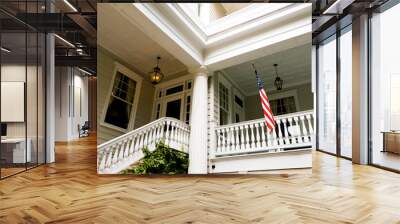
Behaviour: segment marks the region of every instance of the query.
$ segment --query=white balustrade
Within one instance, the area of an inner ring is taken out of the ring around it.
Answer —
[[[97,166],[99,173],[117,173],[128,167],[139,160],[143,157],[142,148],[147,147],[150,151],[154,150],[158,142],[162,141],[174,149],[188,153],[189,137],[189,126],[183,122],[174,118],[164,117],[150,123],[104,143],[98,146],[97,151]]]
[[[220,126],[215,128],[215,133],[217,136],[217,146],[210,155],[218,156],[222,156],[239,154],[243,154],[251,152],[271,152],[282,151],[291,149],[311,147],[311,138],[314,133],[313,120],[313,110],[281,115],[275,117],[276,123],[275,129],[271,131],[266,128],[265,119],[260,119]]]

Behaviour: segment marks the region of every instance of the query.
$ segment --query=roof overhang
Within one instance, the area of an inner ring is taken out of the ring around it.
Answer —
[[[311,10],[311,3],[255,3],[214,21],[205,26],[198,17],[191,15],[185,4],[177,3],[156,4],[152,3],[133,3],[131,4],[114,4],[114,7],[130,20],[151,38],[172,54],[189,68],[205,65],[212,70],[219,69],[279,51],[282,48],[294,47],[308,42],[311,44],[312,21]]]

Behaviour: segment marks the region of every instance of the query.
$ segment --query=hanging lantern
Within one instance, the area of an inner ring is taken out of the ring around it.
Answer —
[[[158,56],[157,59],[157,63],[156,67],[153,68],[153,70],[150,75],[150,80],[152,84],[157,84],[162,80],[163,76],[163,75],[160,68],[159,67],[159,60],[162,58]]]
[[[274,82],[274,84],[277,90],[282,90],[283,86],[283,80],[278,76],[277,69],[278,64],[274,64],[276,76],[276,78]]]

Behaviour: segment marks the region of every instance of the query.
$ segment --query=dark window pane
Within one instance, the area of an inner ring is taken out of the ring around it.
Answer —
[[[181,85],[179,86],[173,87],[166,90],[166,95],[169,95],[183,91],[183,85]]]
[[[239,106],[243,108],[243,102],[239,97],[235,95],[235,101]]]
[[[166,108],[166,117],[172,117],[177,119],[181,119],[180,118],[181,100],[180,99],[172,101],[171,101],[167,103]]]
[[[123,101],[114,97],[111,97],[110,101],[111,101],[109,105],[106,113],[105,122],[116,126],[125,129],[129,128],[128,127],[131,108],[131,105],[130,105]]]

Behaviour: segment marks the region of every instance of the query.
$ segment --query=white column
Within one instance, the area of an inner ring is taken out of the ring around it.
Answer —
[[[192,95],[192,106],[190,124],[189,154],[189,174],[207,174],[207,163],[208,159],[207,152],[207,133],[208,129],[207,124],[208,124],[207,119],[207,82],[208,76],[206,68],[202,66],[190,72],[194,75],[194,85]]]
[[[352,95],[353,93],[352,104],[352,162],[359,164],[367,164],[368,160],[368,41],[367,37],[368,27],[368,15],[362,15],[353,20],[352,31],[352,53],[353,51],[352,60]]]
[[[46,163],[50,163],[55,162],[55,147],[54,143],[55,135],[55,59],[54,48],[55,50],[54,35],[52,34],[47,34],[46,41],[47,48],[46,55],[47,64],[46,71],[46,113]]]

